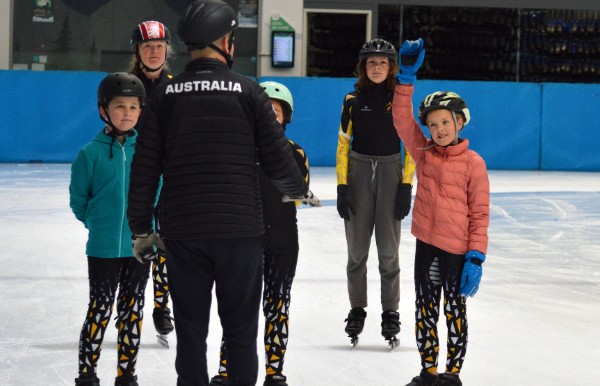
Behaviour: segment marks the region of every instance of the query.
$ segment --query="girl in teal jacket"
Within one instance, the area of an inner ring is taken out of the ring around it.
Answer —
[[[127,73],[113,73],[103,79],[98,89],[98,102],[101,118],[107,124],[92,141],[83,147],[72,165],[70,189],[70,206],[77,219],[81,221],[88,230],[86,253],[88,257],[89,302],[79,340],[79,376],[75,380],[76,385],[96,386],[100,383],[96,375],[96,367],[100,355],[104,334],[110,321],[114,303],[117,297],[118,359],[116,386],[138,386],[135,370],[142,326],[145,289],[149,274],[149,262],[141,263],[133,258],[132,237],[126,216],[131,164],[135,149],[137,133],[134,128],[138,121],[145,98],[145,90],[139,78]]]

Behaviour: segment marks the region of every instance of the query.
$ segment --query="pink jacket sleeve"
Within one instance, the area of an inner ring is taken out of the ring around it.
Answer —
[[[414,118],[413,114],[412,97],[414,90],[414,86],[410,85],[399,84],[396,86],[392,106],[392,113],[394,125],[399,136],[415,161],[418,164],[423,154],[422,148],[426,147],[428,141],[421,129],[419,125]]]

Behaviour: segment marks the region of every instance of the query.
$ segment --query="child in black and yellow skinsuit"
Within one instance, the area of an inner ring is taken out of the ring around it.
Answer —
[[[295,274],[299,252],[296,210],[297,203],[289,200],[269,181],[264,173],[260,170],[259,175],[265,228],[264,273],[263,312],[265,319],[264,339],[266,374],[264,386],[287,386],[286,377],[282,374],[285,354],[287,347],[290,298],[291,287]],[[291,120],[293,109],[292,95],[287,87],[277,82],[264,82],[260,84],[269,96],[278,120],[282,124],[284,129]],[[228,385],[227,370],[227,347],[223,338],[221,345],[219,374],[211,379],[210,385]],[[309,180],[309,169],[307,156],[299,145],[290,141],[295,159],[308,184]],[[320,206],[319,199],[309,191],[308,196],[302,203],[314,206]]]

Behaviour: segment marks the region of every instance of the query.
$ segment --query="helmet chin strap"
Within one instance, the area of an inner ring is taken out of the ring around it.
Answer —
[[[458,143],[459,135],[458,122],[457,117],[455,112],[451,110],[451,112],[455,126],[456,132],[454,140],[452,141],[450,145],[455,145]]]
[[[164,64],[164,61],[162,65],[157,68],[153,69],[148,67],[141,61],[140,62],[142,70],[148,72],[152,73],[158,71],[163,68]]]
[[[111,129],[111,130],[108,134],[111,136],[116,137],[120,137],[126,135],[128,135],[128,132],[126,132],[122,131],[115,127],[115,126],[110,119],[110,117],[104,117],[101,113],[100,116],[101,120],[107,124]],[[106,107],[102,106],[105,112],[106,112]]]
[[[218,47],[212,43],[209,43],[207,46],[218,52],[226,61],[228,68],[231,69],[233,64],[233,59],[230,53],[226,54],[225,52]],[[233,46],[234,36],[234,32],[236,31],[232,31],[229,36],[229,38],[228,51],[231,52]]]
[[[161,70],[164,66],[166,62],[167,58],[167,54],[165,52],[165,58],[163,62],[159,67],[155,68],[154,69],[147,66],[145,64],[141,59],[139,52],[139,46],[135,46],[135,54],[136,54],[138,59],[139,59],[141,69],[144,71],[151,73]]]

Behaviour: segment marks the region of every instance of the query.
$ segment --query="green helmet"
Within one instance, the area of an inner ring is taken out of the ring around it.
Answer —
[[[271,81],[261,82],[260,85],[265,91],[268,95],[270,99],[274,99],[282,102],[283,107],[286,118],[284,123],[286,124],[291,122],[293,111],[293,98],[291,93],[289,89],[284,85],[280,83]]]

